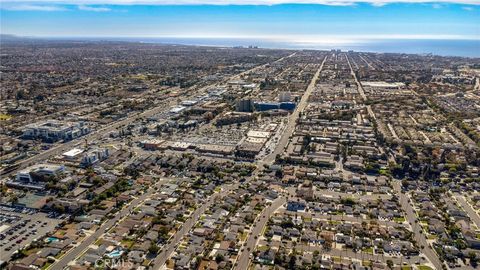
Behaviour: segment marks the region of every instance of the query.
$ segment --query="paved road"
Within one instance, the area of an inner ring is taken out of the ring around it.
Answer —
[[[353,69],[347,54],[346,55],[347,61],[350,68],[351,69],[351,73],[357,85],[357,90],[364,101],[367,101],[367,97],[364,91],[363,85],[362,85],[360,81],[357,77]],[[372,119],[376,121],[377,119],[370,105],[367,105],[366,107],[369,115]]]
[[[264,228],[270,216],[278,209],[284,204],[286,203],[286,198],[282,197],[278,197],[277,199],[273,201],[271,205],[263,210],[260,214],[258,220],[255,221],[255,226],[250,233],[244,245],[243,249],[244,250],[240,252],[236,267],[234,269],[244,270],[248,268],[249,262],[249,256],[254,250]]]
[[[134,114],[125,119],[112,123],[107,126],[77,139],[58,145],[36,155],[21,161],[17,162],[19,166],[16,170],[7,174],[7,175],[11,175],[24,168],[29,166],[30,164],[34,164],[63,153],[64,152],[69,150],[79,143],[83,142],[85,140],[90,141],[94,141],[99,139],[106,134],[113,131],[122,126],[127,125],[136,121],[141,118],[149,117],[158,113],[165,111],[166,107],[164,103],[163,105],[143,112]]]
[[[455,194],[454,196],[458,202],[466,212],[472,221],[473,222],[474,222],[478,229],[479,228],[480,230],[480,217],[479,215],[472,206],[468,203],[463,195],[459,194]]]
[[[27,167],[31,164],[34,164],[60,154],[71,149],[77,144],[83,142],[85,139],[89,141],[94,141],[99,139],[106,134],[115,130],[120,127],[133,123],[140,119],[149,117],[166,110],[176,102],[177,98],[171,98],[164,101],[169,104],[164,103],[158,106],[146,111],[133,114],[122,120],[112,123],[105,127],[86,135],[71,141],[53,147],[45,151],[16,163],[19,167],[15,170],[4,175],[0,170],[0,176],[7,176],[15,174],[18,171]],[[267,63],[253,68],[235,75],[228,77],[225,81],[239,78],[240,76],[264,67],[271,63]],[[215,84],[203,87],[191,94],[192,95],[196,95],[215,85]],[[279,62],[286,58],[290,58],[297,53],[293,53],[285,57],[278,59],[273,62]],[[185,99],[189,98],[190,95],[186,95]]]
[[[115,217],[103,223],[94,233],[82,240],[80,244],[69,251],[47,269],[56,270],[60,270],[65,268],[69,263],[74,261],[79,256],[92,244],[97,240],[116,223],[116,222],[125,217],[136,207],[142,202],[146,200],[149,197],[155,192],[155,188],[148,188],[150,189],[139,197],[133,200],[125,207],[115,214]],[[154,186],[158,187],[170,179],[160,179]]]
[[[171,255],[184,236],[190,231],[203,213],[213,204],[218,196],[223,196],[232,190],[239,188],[237,183],[224,190],[220,193],[211,196],[208,201],[195,211],[192,215],[172,237],[167,245],[163,247],[153,263],[153,269],[158,270],[164,265],[166,261]],[[153,193],[151,189],[139,198],[135,199],[128,207],[123,209],[112,219],[103,224],[96,232],[85,239],[82,243],[66,254],[48,269],[63,269],[69,262],[74,260],[103,234],[107,230],[130,211],[134,207]],[[151,116],[164,110],[166,106],[162,106],[131,116],[128,118],[117,122],[107,127],[94,132],[80,139],[96,140],[108,132],[112,131],[118,127],[129,124],[138,119]],[[79,140],[76,140],[63,144],[21,162],[20,168],[24,168],[30,163],[39,161],[61,153],[77,144]],[[294,114],[291,131],[288,136],[284,136],[286,139],[282,147],[275,148],[283,150],[293,130],[300,111],[304,109],[309,96],[314,88],[316,80],[322,68],[326,58],[325,58],[321,66],[315,75],[313,79]],[[263,65],[230,77],[230,79],[238,78],[242,74],[255,70],[264,66]],[[285,58],[292,57],[295,53],[278,60],[276,61],[280,61]],[[275,155],[272,156],[274,161]]]
[[[0,241],[4,245],[0,247],[0,260],[5,262],[10,260],[12,254],[18,250],[23,248],[31,243],[35,239],[39,239],[48,233],[54,230],[55,226],[62,222],[62,219],[56,219],[48,218],[46,213],[40,212],[32,214],[27,214],[8,211],[0,210],[0,214],[5,215],[11,215],[19,217],[15,222],[11,223],[2,222],[0,225],[5,225],[10,227],[1,233],[6,234],[6,238]],[[16,231],[9,231],[13,227],[22,223],[23,222],[27,223]],[[38,231],[34,234],[26,235],[32,232],[34,229]],[[7,247],[12,247],[8,252]],[[10,237],[16,237],[10,241]],[[27,218],[31,220],[31,221],[26,222]],[[24,236],[27,239],[22,240]],[[22,241],[19,243],[16,241]]]
[[[417,261],[421,264],[425,264],[426,260],[421,258],[420,256],[411,256],[410,259],[407,259],[402,256],[394,257],[386,255],[376,254],[372,254],[364,252],[359,251],[355,252],[351,250],[342,250],[333,248],[330,250],[326,250],[319,246],[314,246],[306,245],[302,243],[298,243],[296,247],[298,249],[303,249],[301,250],[312,252],[317,250],[323,255],[327,255],[335,257],[342,257],[363,260],[377,261],[386,262],[387,260],[391,260],[396,264],[403,265],[401,264],[406,263],[409,265],[414,265]]]
[[[283,209],[278,212],[297,216],[301,216],[313,218],[325,221],[326,222],[330,220],[334,221],[338,221],[361,224],[363,222],[369,223],[373,221],[379,225],[382,226],[397,227],[402,225],[402,223],[398,223],[394,221],[386,220],[371,219],[367,218],[367,219],[359,217],[343,215],[333,215],[320,213],[292,212]]]
[[[367,61],[360,53],[359,56],[368,66],[370,68],[373,70],[377,70],[376,69],[369,61]]]
[[[311,81],[301,99],[293,113],[289,117],[288,123],[274,151],[263,159],[265,163],[272,163],[275,159],[277,155],[283,153],[284,149],[288,143],[290,137],[294,132],[297,120],[299,118],[300,114],[305,108],[308,102],[308,99],[315,88],[316,82],[323,68],[325,62],[327,58],[326,55],[324,59],[321,64],[321,65],[313,77]]]
[[[357,77],[353,69],[349,59],[348,54],[345,54],[347,61],[351,71],[351,73],[357,84],[357,90],[364,101],[368,100],[367,99],[367,98],[364,91],[363,87]]]
[[[191,218],[190,218],[184,223],[179,231],[175,234],[171,240],[161,251],[153,263],[153,269],[156,270],[160,269],[165,263],[167,259],[171,256],[177,246],[183,238],[193,227],[198,220],[199,217],[214,203],[215,197],[211,197],[203,206],[195,211]],[[286,144],[291,133],[289,133],[286,137],[284,132],[284,137],[281,138],[287,137],[284,144],[278,144],[274,152],[269,156],[268,156],[258,164],[269,161],[271,162],[275,159],[276,151],[282,151]],[[222,192],[222,195],[225,195],[232,190],[238,188],[238,184],[236,184]],[[314,87],[314,83],[318,77],[320,71],[323,66],[324,61],[312,80]],[[260,171],[261,166],[257,166],[257,168],[252,175],[256,175]],[[275,61],[277,62],[282,60],[285,58],[291,57],[295,55],[295,53]],[[298,107],[296,111],[297,112],[296,117],[294,123],[296,122],[296,118],[298,118]],[[313,87],[309,86],[310,90],[310,94],[313,89]],[[304,104],[308,98],[304,100],[302,97]],[[238,74],[235,78],[241,77]],[[261,68],[258,67],[251,70]],[[303,108],[306,106],[302,104]],[[248,256],[247,258],[247,265],[248,263]],[[241,74],[248,73],[245,72]]]
[[[200,207],[196,209],[192,215],[185,221],[181,227],[161,250],[155,259],[153,263],[153,269],[156,270],[160,269],[166,262],[166,261],[171,255],[184,236],[190,231],[199,219],[204,212],[210,207],[211,207],[214,202],[216,198],[218,198],[219,192],[210,197],[208,201]]]
[[[327,189],[320,189],[315,191],[315,194],[327,197],[336,198],[351,198],[356,200],[365,201],[375,201],[379,199],[386,200],[392,199],[392,195],[388,194],[373,194],[349,193],[339,192]]]
[[[205,204],[204,204],[194,212],[191,216],[181,227],[170,240],[167,245],[162,248],[152,264],[154,270],[158,270],[165,264],[167,260],[172,254],[175,250],[176,247],[180,242],[188,233],[193,227],[196,223],[200,217],[215,201],[218,197],[222,197],[226,195],[233,190],[238,189],[240,183],[236,183],[226,187],[226,189],[219,193],[212,195]],[[237,79],[244,75],[248,73],[264,67],[271,63],[267,63],[236,75],[229,78],[232,79]],[[284,57],[279,59],[273,62],[279,62],[287,58],[293,57],[296,53],[296,52]],[[253,174],[256,175],[261,167],[259,165]]]
[[[261,161],[257,162],[257,170],[254,172],[257,173],[262,164],[272,164],[277,155],[282,153],[287,143],[295,128],[298,117],[299,118],[300,114],[305,108],[308,102],[309,97],[315,88],[316,82],[322,70],[327,57],[325,56],[320,66],[316,72],[296,108],[289,118],[287,125],[283,131],[280,139],[272,153],[264,157]],[[262,213],[254,228],[250,233],[246,242],[243,252],[240,253],[237,266],[235,269],[247,269],[249,262],[249,258],[250,252],[246,251],[249,247],[253,252],[257,241],[254,237],[259,237],[263,229],[271,214],[287,201],[284,197],[279,197]]]
[[[442,269],[442,264],[437,255],[431,246],[429,245],[420,225],[414,221],[417,219],[416,214],[407,197],[401,190],[401,181],[395,180],[393,186],[396,193],[400,200],[400,204],[402,208],[406,214],[407,220],[410,224],[414,233],[414,237],[416,241],[419,246],[424,246],[423,252],[436,269]],[[365,102],[367,99],[363,87],[359,80],[356,76],[349,59],[346,53],[348,64],[351,70],[351,73],[355,80],[357,84],[357,88],[360,95]],[[376,119],[376,118],[370,106],[367,106],[367,110],[369,114],[372,119]]]
[[[153,262],[152,266],[154,270],[159,270],[165,264],[167,260],[172,254],[177,246],[181,241],[189,232],[199,220],[199,219],[205,212],[208,209],[213,205],[218,198],[224,197],[230,192],[239,188],[240,183],[234,183],[236,184],[226,185],[225,188],[221,192],[213,194],[201,207],[197,208],[191,216],[184,222],[179,230],[171,237],[166,245],[162,247],[159,253]]]
[[[201,207],[196,209],[192,215],[188,218],[177,232],[171,237],[166,245],[162,247],[159,253],[151,265],[153,270],[158,270],[162,268],[162,267],[170,257],[182,240],[196,224],[201,216],[205,213],[205,211],[211,207],[215,202],[219,198],[225,197],[228,193],[235,190],[239,188],[240,183],[235,183],[230,185],[226,185],[224,189],[220,193],[216,193],[209,198]],[[247,179],[248,182],[251,179]]]
[[[249,73],[265,67],[273,63],[277,63],[282,61],[285,59],[290,58],[296,55],[298,53],[296,52],[293,53],[287,56],[280,58],[276,60],[271,63],[267,63],[253,68],[249,70],[242,72],[229,78],[229,80],[233,80],[240,79],[240,77]]]
[[[414,237],[416,241],[419,246],[424,246],[424,249],[420,251],[423,252],[429,260],[435,267],[435,269],[442,269],[442,263],[433,249],[429,244],[421,227],[418,222],[415,222],[417,216],[413,208],[410,203],[409,198],[402,192],[401,187],[401,182],[398,180],[394,180],[393,183],[394,190],[399,198],[400,204],[403,210],[406,214],[407,220],[410,224],[414,233]]]

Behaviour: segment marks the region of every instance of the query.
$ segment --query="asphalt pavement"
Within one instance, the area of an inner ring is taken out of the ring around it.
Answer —
[[[322,62],[321,65],[316,72],[306,90],[296,108],[292,114],[289,117],[287,125],[274,151],[263,159],[263,163],[264,162],[268,164],[271,163],[275,160],[276,156],[282,153],[287,145],[289,140],[295,129],[297,120],[299,118],[300,114],[305,108],[308,102],[310,96],[315,88],[316,82],[323,68],[325,62],[327,58],[327,55]]]
[[[288,122],[280,138],[280,139],[272,153],[264,157],[261,161],[257,162],[258,168],[263,164],[270,164],[274,162],[277,155],[282,153],[295,129],[296,123],[301,113],[305,108],[308,102],[309,97],[315,88],[316,82],[322,70],[327,57],[326,55],[320,66],[317,70],[301,99],[293,113],[289,117]],[[250,252],[248,252],[248,247],[252,251],[254,250],[256,243],[266,223],[273,212],[277,210],[280,206],[286,202],[286,198],[280,197],[273,202],[271,206],[266,209],[256,223],[254,228],[250,233],[244,247],[243,252],[240,253],[235,269],[247,269],[249,262],[249,258]]]
[[[255,249],[255,247],[268,220],[272,214],[284,204],[286,203],[286,198],[282,197],[279,197],[273,201],[271,205],[263,210],[255,224],[255,225],[248,237],[248,238],[244,244],[243,250],[240,252],[239,257],[237,261],[237,265],[233,268],[235,269],[242,270],[247,268],[249,264],[249,259],[250,255]]]
[[[344,250],[335,248],[329,250],[325,250],[322,246],[311,246],[300,243],[295,247],[302,250],[311,252],[318,251],[323,255],[326,255],[343,258],[342,257],[360,260],[367,260],[381,262],[385,262],[390,259],[394,264],[402,265],[405,263],[410,266],[416,263],[424,264],[427,262],[420,256],[411,256],[408,258],[401,256],[396,256],[396,257],[383,254],[373,254],[365,252],[348,250]]]
[[[153,262],[152,266],[154,270],[159,270],[166,263],[167,259],[171,256],[174,251],[176,247],[181,241],[189,232],[199,220],[200,216],[204,214],[206,210],[214,204],[217,199],[226,196],[230,192],[239,188],[239,183],[234,183],[236,184],[228,185],[218,193],[213,194],[201,207],[197,208],[191,216],[187,219],[176,233],[169,240],[166,245],[162,247],[159,253]]]
[[[38,154],[15,163],[18,167],[13,171],[6,174],[0,173],[1,176],[7,176],[15,174],[16,172],[29,166],[29,165],[37,163],[62,153],[69,150],[79,143],[83,142],[85,140],[90,141],[94,141],[99,139],[106,134],[110,133],[118,128],[132,123],[142,118],[149,117],[166,110],[176,102],[176,98],[171,98],[165,101],[169,104],[162,104],[151,109],[133,114],[126,118],[110,124],[105,127],[78,138],[71,141],[60,144]],[[226,79],[227,81],[238,78],[247,73],[263,67],[271,63],[267,63],[253,68],[238,74],[232,76]],[[296,53],[291,54],[273,62],[281,61],[286,58],[293,57]],[[206,90],[213,85],[208,85],[193,94],[197,94],[203,90]]]
[[[393,182],[394,190],[399,198],[400,204],[403,210],[406,214],[407,220],[410,224],[412,228],[414,234],[414,238],[418,245],[425,247],[420,251],[425,254],[429,261],[434,265],[435,269],[442,269],[442,263],[436,253],[427,241],[425,234],[422,229],[418,222],[416,222],[417,216],[413,208],[410,203],[409,198],[402,192],[401,188],[401,184],[400,180],[394,180]]]
[[[56,270],[60,270],[65,268],[70,263],[74,261],[92,244],[96,241],[117,222],[121,219],[128,215],[132,210],[149,197],[155,192],[155,188],[150,188],[147,192],[143,193],[140,197],[136,198],[129,203],[127,207],[125,207],[115,214],[114,218],[110,219],[105,222],[92,234],[83,239],[80,244],[76,246],[63,255],[61,258],[51,265],[46,269]],[[159,186],[168,180],[163,179],[156,182],[155,186]]]
[[[479,227],[480,229],[480,216],[466,200],[464,196],[459,194],[455,194],[454,197],[455,197],[457,201],[466,212],[472,221],[473,222],[474,222],[478,229]]]

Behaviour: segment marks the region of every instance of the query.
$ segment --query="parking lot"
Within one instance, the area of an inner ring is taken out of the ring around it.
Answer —
[[[0,223],[2,226],[6,226],[9,227],[8,224],[10,224],[14,223],[20,219],[20,217],[18,215],[2,213],[1,215],[0,213]]]
[[[0,233],[0,261],[8,261],[14,252],[24,247],[29,243],[42,237],[47,233],[53,230],[63,219],[58,219],[49,218],[46,213],[37,212],[36,210],[30,210],[6,207],[0,206],[0,220],[2,225]]]

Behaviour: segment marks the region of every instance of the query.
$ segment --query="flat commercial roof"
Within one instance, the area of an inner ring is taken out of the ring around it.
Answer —
[[[267,139],[268,138],[254,137],[250,137],[246,138],[247,143],[248,142],[262,144],[266,143]]]
[[[149,140],[145,140],[141,142],[144,144],[161,144],[165,142],[165,140],[157,139],[151,139]]]
[[[256,86],[256,84],[254,83],[250,84],[246,84],[242,85],[242,87],[247,88],[255,88]]]
[[[82,149],[74,148],[62,154],[63,156],[70,157],[74,157],[83,152],[83,150]]]
[[[185,142],[177,142],[179,141],[175,142],[171,145],[174,148],[179,148],[186,149],[191,146],[191,143]]]
[[[391,83],[382,81],[372,81],[368,82],[362,82],[362,85],[366,86],[375,87],[383,87],[387,88],[396,87],[401,87],[405,85],[404,83],[398,82]]]
[[[170,113],[178,113],[184,110],[186,107],[180,106],[179,106],[172,108],[170,111]]]
[[[268,138],[270,136],[270,132],[264,131],[257,131],[252,130],[248,131],[247,135],[248,137],[261,138]]]
[[[4,225],[0,225],[0,233],[1,233],[6,230],[11,226],[5,224]]]
[[[185,100],[187,101],[183,101],[181,104],[185,106],[192,106],[198,103],[198,101],[194,100]]]

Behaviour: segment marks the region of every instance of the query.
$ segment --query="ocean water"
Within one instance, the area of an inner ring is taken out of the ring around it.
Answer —
[[[362,40],[337,43],[333,42],[315,42],[277,41],[257,39],[217,38],[115,38],[115,40],[133,41],[151,43],[192,45],[211,46],[221,46],[230,47],[241,46],[246,47],[252,45],[261,48],[294,49],[305,49],[328,50],[335,49],[361,51],[362,52],[398,53],[419,54],[430,54],[444,56],[455,56],[480,58],[480,40],[442,40],[414,39]]]
[[[450,40],[428,39],[389,39],[383,40],[379,39],[371,40],[353,40],[336,42],[328,40],[309,42],[292,40],[286,41],[281,41],[265,39],[243,38],[184,38],[162,37],[148,38],[134,37],[116,37],[102,38],[98,37],[92,38],[87,37],[77,38],[61,38],[72,40],[109,41],[122,41],[152,43],[169,44],[207,46],[233,47],[240,46],[246,47],[251,46],[257,46],[260,48],[285,49],[303,49],[326,50],[336,49],[347,50],[352,50],[362,52],[396,53],[419,54],[430,54],[444,56],[454,56],[480,58],[480,40]]]

